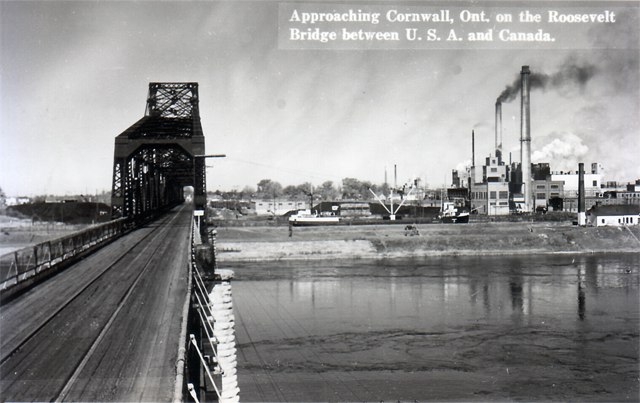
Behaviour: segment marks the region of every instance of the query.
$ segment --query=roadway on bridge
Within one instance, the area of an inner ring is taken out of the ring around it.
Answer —
[[[138,229],[108,245],[95,253],[15,299],[0,307],[0,395],[3,401],[50,400],[87,401],[168,401],[173,398],[175,371],[181,328],[183,306],[186,297],[188,277],[189,234],[191,209],[182,205],[155,222]]]

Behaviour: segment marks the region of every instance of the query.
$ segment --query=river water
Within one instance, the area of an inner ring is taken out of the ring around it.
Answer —
[[[639,312],[640,254],[609,254],[605,255],[558,255],[503,257],[451,257],[372,261],[269,262],[225,265],[236,272],[233,289],[238,349],[238,374],[242,401],[329,401],[522,400],[639,401]]]

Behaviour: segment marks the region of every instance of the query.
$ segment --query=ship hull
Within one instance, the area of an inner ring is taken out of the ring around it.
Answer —
[[[441,219],[442,223],[448,223],[457,224],[468,223],[469,221],[469,215],[467,214],[463,214],[456,216],[452,216],[442,217]]]
[[[316,226],[335,225],[339,223],[339,219],[336,217],[319,217],[317,218],[303,218],[292,221],[289,222],[294,226]]]

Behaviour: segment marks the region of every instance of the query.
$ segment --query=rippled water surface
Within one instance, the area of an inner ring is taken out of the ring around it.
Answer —
[[[506,257],[452,257],[386,261],[274,262],[229,265],[237,272],[233,284],[238,346],[239,379],[243,401],[479,400],[591,400],[638,401],[639,367],[639,280],[640,254],[616,255],[561,255]]]

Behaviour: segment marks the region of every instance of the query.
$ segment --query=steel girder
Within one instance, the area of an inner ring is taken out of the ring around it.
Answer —
[[[183,186],[193,186],[195,209],[204,209],[206,202],[206,175],[204,159],[205,147],[198,107],[198,83],[150,83],[145,116],[115,138],[112,196],[112,216],[117,217],[138,218],[145,217],[183,201]]]

